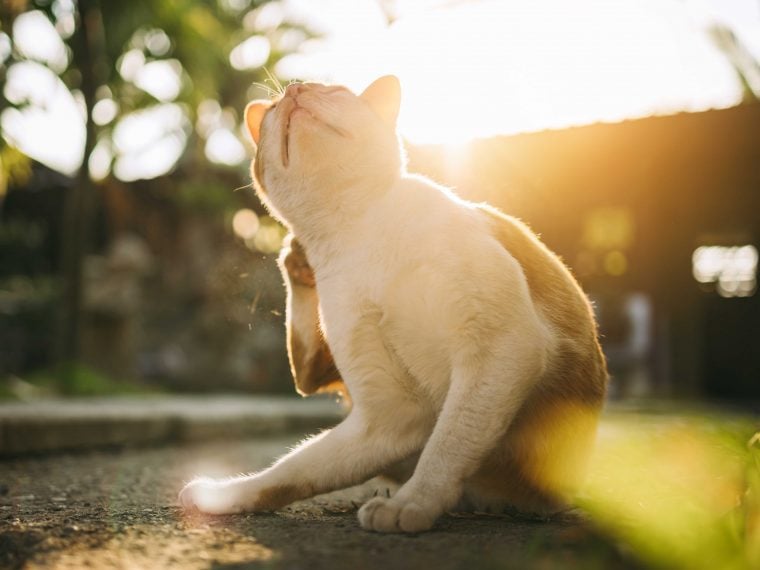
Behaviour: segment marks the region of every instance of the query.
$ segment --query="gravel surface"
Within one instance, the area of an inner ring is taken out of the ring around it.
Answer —
[[[202,445],[104,451],[0,461],[0,568],[202,568],[373,569],[434,568],[438,570],[508,568],[614,569],[638,567],[577,514],[568,514],[550,521],[534,521],[505,516],[445,516],[430,532],[417,535],[379,535],[361,530],[356,519],[356,508],[372,491],[371,484],[297,503],[277,513],[222,517],[184,514],[177,506],[176,495],[184,482],[196,474],[225,475],[262,468],[299,440],[297,436],[210,443]]]

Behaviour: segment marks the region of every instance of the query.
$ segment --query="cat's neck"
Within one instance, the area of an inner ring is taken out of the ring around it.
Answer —
[[[335,201],[330,204],[302,204],[298,212],[288,220],[288,225],[304,248],[310,261],[317,271],[331,259],[341,255],[360,233],[362,224],[366,223],[366,216],[377,209],[377,204],[388,196],[392,189],[400,183],[403,176],[400,174],[393,178],[389,178],[381,182],[366,183],[336,191]]]

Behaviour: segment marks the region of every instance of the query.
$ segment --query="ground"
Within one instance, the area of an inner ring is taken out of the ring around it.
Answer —
[[[445,516],[430,532],[412,536],[375,534],[361,530],[356,519],[356,505],[370,493],[366,486],[302,502],[276,513],[222,517],[183,514],[175,498],[184,481],[196,474],[222,475],[261,468],[299,440],[298,435],[253,440],[216,442],[200,445],[103,451],[13,459],[0,462],[0,568],[194,568],[379,569],[530,568],[595,569],[636,568],[640,566],[589,523],[581,512],[573,512],[545,522],[506,516]]]

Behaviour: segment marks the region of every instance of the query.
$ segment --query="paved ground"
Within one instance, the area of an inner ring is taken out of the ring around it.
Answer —
[[[214,395],[201,396],[157,395],[147,396],[34,400],[26,402],[0,402],[0,457],[53,451],[87,449],[110,446],[137,446],[200,441],[214,439],[237,439],[295,431],[311,431],[335,425],[343,415],[343,408],[333,399],[322,397],[303,398],[278,396]]]
[[[360,529],[356,520],[356,506],[369,492],[366,487],[317,498],[273,514],[226,517],[185,516],[177,506],[175,496],[183,481],[198,473],[220,475],[261,468],[296,442],[300,436],[282,436],[181,446],[20,458],[0,462],[0,568],[195,568],[380,569],[529,568],[596,569],[633,568],[637,567],[577,515],[568,515],[546,523],[506,517],[445,517],[429,533],[413,536],[371,534]]]

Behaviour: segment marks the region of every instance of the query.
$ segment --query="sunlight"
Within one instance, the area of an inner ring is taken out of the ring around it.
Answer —
[[[182,67],[178,60],[174,59],[153,61],[141,66],[137,71],[134,78],[134,84],[160,101],[167,102],[176,99],[180,92],[181,88]]]
[[[426,9],[413,9],[412,2],[399,2],[399,18],[389,29],[382,29],[380,14],[366,24],[359,40],[356,29],[347,32],[338,21],[333,35],[315,50],[284,58],[276,70],[287,78],[326,79],[360,90],[379,74],[394,73],[401,79],[405,94],[398,126],[402,134],[413,143],[455,143],[483,137],[669,113],[729,107],[741,101],[741,89],[733,69],[711,41],[705,27],[716,19],[696,2],[600,0],[509,2],[486,0],[477,2],[433,3]],[[317,22],[325,20],[331,3],[320,4],[321,15],[311,15]],[[760,17],[745,23],[745,28],[760,29]],[[302,10],[303,3],[290,2]]]
[[[1,67],[10,56],[12,52],[12,48],[10,38],[6,33],[0,32],[0,65]]]
[[[4,95],[13,104],[29,103],[21,108],[5,108],[0,115],[0,125],[4,137],[26,155],[66,174],[74,174],[81,163],[84,152],[85,129],[80,106],[62,81],[47,67],[37,62],[25,61],[8,67]]]
[[[252,239],[246,240],[246,244],[249,248],[254,249],[266,254],[274,254],[278,252],[282,246],[286,231],[274,218],[267,216],[263,216],[258,219],[260,224],[258,230]]]
[[[233,132],[224,128],[220,128],[213,131],[206,140],[206,144],[204,150],[206,156],[212,163],[230,166],[235,166],[240,164],[248,158],[248,154],[245,148],[238,138]]]
[[[16,48],[27,58],[45,63],[54,71],[59,73],[66,69],[68,62],[68,55],[62,39],[46,15],[40,11],[31,11],[19,15],[13,23],[13,33],[16,43]]]
[[[626,0],[473,0],[467,1],[401,0],[385,5],[372,0],[284,0],[258,7],[242,16],[241,27],[251,35],[230,49],[229,63],[238,70],[258,69],[276,52],[296,50],[282,58],[272,70],[283,79],[318,80],[341,83],[359,92],[380,74],[398,74],[403,86],[403,100],[398,131],[412,143],[443,143],[459,149],[471,139],[678,112],[730,107],[742,101],[742,87],[726,56],[716,46],[708,31],[717,23],[728,27],[755,58],[760,58],[760,5],[750,0],[641,0],[637,3]],[[30,60],[7,68],[5,91],[9,101],[19,105],[27,96],[33,104],[22,110],[4,109],[1,122],[5,137],[29,156],[65,173],[74,173],[82,161],[84,127],[75,109],[76,99],[55,76],[66,69],[70,58],[62,39],[71,34],[72,18],[59,19],[55,27],[42,11],[30,11],[16,18],[12,31],[15,48]],[[172,42],[162,29],[139,29],[116,66],[122,77],[162,102],[176,101],[189,81],[178,60],[149,60],[167,55]],[[229,136],[237,125],[225,125],[226,131],[210,128],[206,136],[217,133],[207,149],[217,163],[232,165],[245,158]],[[95,108],[94,117],[98,125],[108,125],[117,118],[117,109],[106,99]],[[0,63],[10,56],[10,44],[7,32],[0,32]],[[301,29],[278,29],[285,20],[307,27],[318,34],[309,40]],[[54,4],[59,11],[73,14],[71,2]],[[160,171],[157,164],[147,169],[153,177]],[[161,162],[167,170],[174,162],[166,160]],[[175,144],[187,137],[174,137]],[[395,20],[388,26],[389,13]]]
[[[278,556],[278,552],[259,542],[257,538],[229,528],[209,524],[209,517],[184,515],[180,522],[156,522],[131,526],[126,531],[117,533],[103,541],[96,541],[85,547],[79,546],[56,550],[51,554],[49,567],[69,568],[108,567],[135,569],[142,568],[164,568],[175,567],[186,552],[193,552],[192,560],[180,565],[187,570],[196,570],[221,567],[244,567],[252,565],[270,567],[270,563]],[[177,527],[183,528],[182,532],[177,532]],[[225,548],[219,548],[219,544],[224,544]]]
[[[96,125],[102,126],[108,124],[116,118],[119,108],[117,103],[112,99],[108,97],[99,100],[94,106],[92,112],[93,121],[94,121]]]
[[[688,109],[728,106],[738,102],[735,77],[706,39],[690,29],[687,18],[652,2],[612,2],[596,0],[569,3],[556,0],[544,0],[528,3],[503,3],[485,2],[440,12],[433,18],[400,21],[392,32],[399,43],[416,36],[414,54],[401,60],[398,72],[406,86],[406,113],[401,116],[401,130],[414,142],[446,142],[500,134],[562,127]],[[424,61],[445,61],[446,74],[439,64],[425,66]],[[679,35],[687,40],[679,44]]]
[[[117,64],[120,75],[127,81],[134,81],[139,71],[145,63],[145,57],[141,49],[131,49],[121,56]]]
[[[268,39],[264,36],[254,35],[244,41],[231,50],[229,58],[232,67],[239,70],[251,69],[259,67],[265,64],[270,55],[270,44]]]
[[[100,181],[105,179],[111,171],[111,166],[114,159],[110,143],[104,139],[98,142],[90,155],[88,165],[91,178],[96,181]]]
[[[256,214],[252,209],[244,208],[237,211],[232,218],[232,227],[235,234],[245,240],[253,238],[258,230],[260,225],[258,216]]]
[[[600,433],[586,488],[579,502],[606,531],[624,539],[642,559],[655,567],[701,569],[725,568],[738,569],[755,567],[758,560],[757,531],[750,527],[751,518],[758,516],[751,498],[757,490],[757,475],[749,476],[753,471],[753,457],[743,436],[734,436],[699,416],[674,418],[667,422],[654,422],[642,415],[610,417]],[[752,435],[753,421],[736,421],[736,434]]]
[[[154,178],[164,174],[174,167],[184,151],[187,140],[188,122],[181,105],[167,103],[156,105],[130,114],[121,119],[114,128],[113,139],[117,157],[114,167],[114,173],[120,180],[129,181]]]
[[[698,282],[705,284],[715,284],[718,293],[724,297],[745,297],[752,296],[756,291],[757,287],[758,251],[753,245],[731,247],[711,246],[703,246],[696,249],[692,255],[693,275]]]

